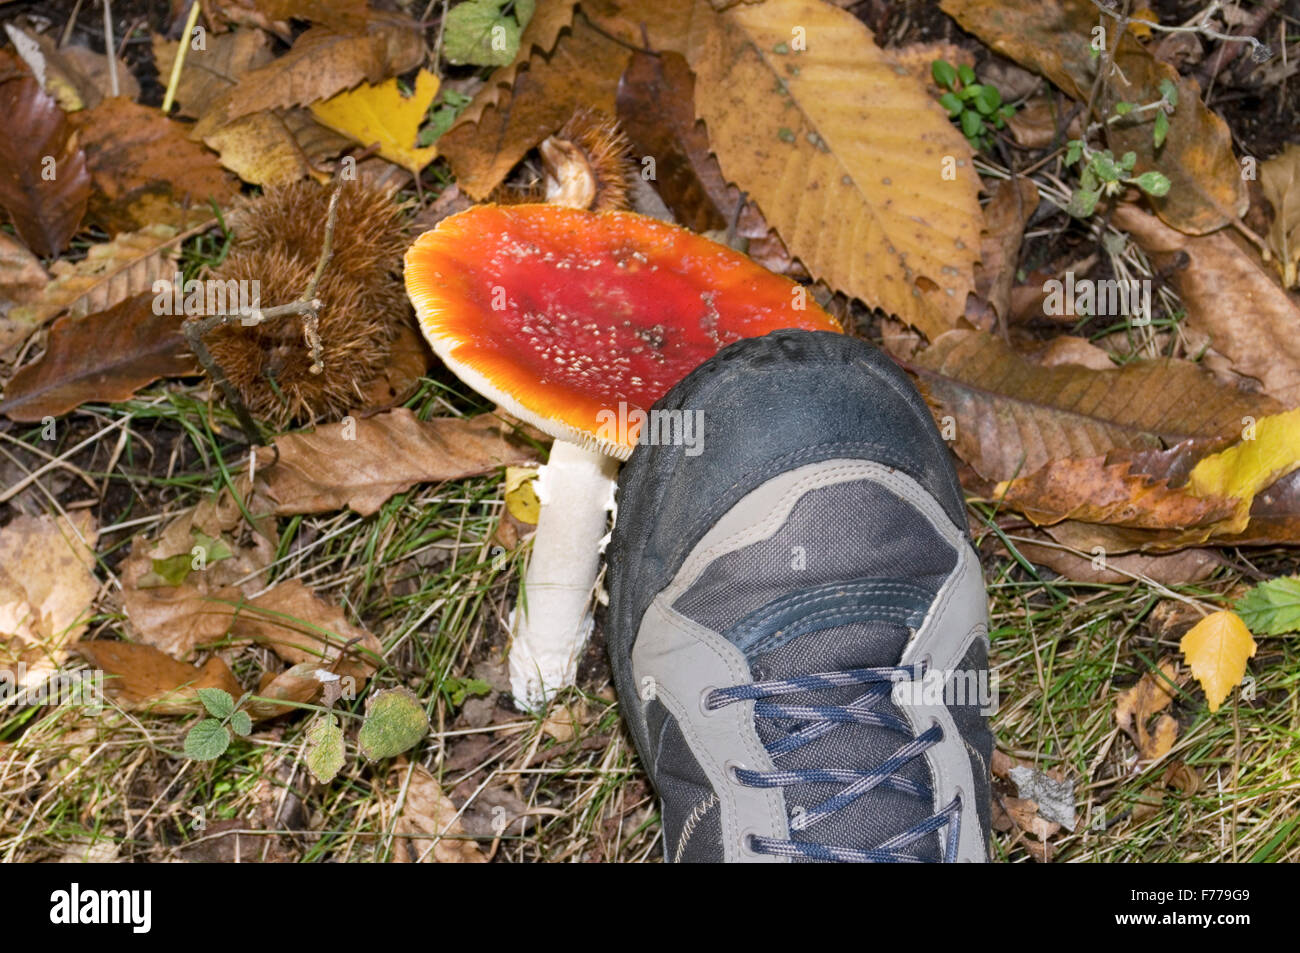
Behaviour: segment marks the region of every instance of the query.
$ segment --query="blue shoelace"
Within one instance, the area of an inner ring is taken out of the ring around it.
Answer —
[[[763,772],[733,766],[732,775],[742,785],[758,788],[773,788],[804,784],[842,784],[844,789],[814,807],[799,813],[790,820],[790,830],[802,831],[827,818],[879,786],[933,802],[933,793],[929,786],[898,775],[897,771],[943,740],[943,730],[937,722],[915,737],[910,723],[895,715],[874,710],[876,705],[891,694],[894,683],[921,679],[925,673],[923,664],[908,666],[865,668],[765,681],[710,691],[704,705],[713,710],[741,701],[755,700],[754,718],[792,720],[806,724],[765,747],[773,758],[807,744],[843,724],[863,724],[897,732],[912,738],[882,763],[868,770],[836,769],[804,769]],[[913,842],[948,825],[944,859],[955,858],[959,833],[961,804],[960,795],[936,813],[873,849],[846,848],[809,842],[750,836],[750,848],[758,853],[826,861],[867,863],[917,862],[918,858],[902,851]],[[774,697],[853,685],[872,685],[865,693],[848,704],[839,706],[790,705],[766,700]]]

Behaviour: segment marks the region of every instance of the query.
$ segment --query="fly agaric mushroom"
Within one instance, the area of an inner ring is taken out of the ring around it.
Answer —
[[[680,379],[731,342],[785,328],[840,331],[838,325],[789,280],[770,273],[741,254],[684,229],[629,212],[594,212],[554,205],[479,206],[447,218],[412,244],[405,257],[405,283],[424,333],[438,357],[467,384],[511,414],[556,437],[538,484],[541,510],[523,590],[523,603],[514,614],[510,672],[515,701],[528,710],[540,709],[556,691],[573,684],[579,654],[591,625],[590,605],[619,462],[630,456],[648,409]]]

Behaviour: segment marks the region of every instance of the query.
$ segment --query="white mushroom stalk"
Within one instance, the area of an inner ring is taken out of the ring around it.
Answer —
[[[606,454],[557,439],[537,481],[540,513],[521,596],[512,620],[514,636],[508,661],[512,692],[518,703],[529,710],[544,708],[556,690],[574,684],[578,662],[592,627],[592,607],[600,561],[599,542],[605,534],[616,482],[618,461]]]

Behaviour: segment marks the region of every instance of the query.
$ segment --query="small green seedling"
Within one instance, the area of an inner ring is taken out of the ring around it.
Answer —
[[[945,60],[939,59],[932,62],[931,73],[936,84],[947,91],[938,100],[949,112],[950,118],[956,120],[972,148],[979,150],[986,148],[990,141],[994,129],[1004,129],[1006,120],[1016,111],[1012,105],[1003,103],[1000,92],[993,85],[979,83],[973,70],[965,64],[955,67]]]
[[[1127,185],[1133,185],[1150,195],[1159,197],[1168,193],[1170,186],[1168,178],[1158,171],[1149,171],[1136,176],[1131,175],[1137,159],[1136,153],[1129,151],[1117,160],[1110,150],[1089,150],[1082,140],[1073,140],[1068,144],[1065,161],[1068,166],[1084,160],[1080,175],[1080,185],[1073,191],[1067,210],[1073,217],[1086,218],[1092,215],[1101,197],[1115,195]]]
[[[184,744],[184,752],[187,757],[201,761],[214,760],[226,752],[232,740],[231,732],[241,737],[247,737],[252,731],[253,726],[251,718],[241,707],[248,698],[248,693],[241,697],[238,702],[225,690],[214,688],[200,688],[197,693],[200,701],[211,717],[199,721],[187,733]]]
[[[424,706],[414,694],[403,688],[380,691],[369,700],[365,718],[358,733],[358,748],[365,758],[372,761],[393,757],[411,749],[423,739],[429,728],[429,721]],[[316,781],[323,784],[332,781],[345,764],[346,746],[343,729],[334,712],[323,712],[308,727],[306,735],[307,746],[305,756],[306,765]]]

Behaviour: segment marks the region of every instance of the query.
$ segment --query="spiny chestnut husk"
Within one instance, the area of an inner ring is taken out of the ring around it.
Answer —
[[[629,178],[635,171],[630,158],[632,145],[616,120],[596,110],[580,107],[559,131],[539,145],[545,171],[546,202],[600,211],[629,209]]]
[[[398,328],[409,319],[409,307],[401,277],[401,261],[409,239],[404,212],[387,194],[354,181],[344,183],[340,193],[331,258],[317,287],[322,371],[312,374],[313,357],[304,337],[304,316],[286,315],[249,328],[237,322],[212,330],[205,340],[212,354],[251,411],[280,429],[290,423],[338,417],[358,406],[364,388],[383,372]],[[295,302],[308,286],[321,255],[331,189],[309,180],[270,190],[242,206],[233,218],[236,238],[224,263],[210,274],[213,279],[258,282],[261,309]]]

